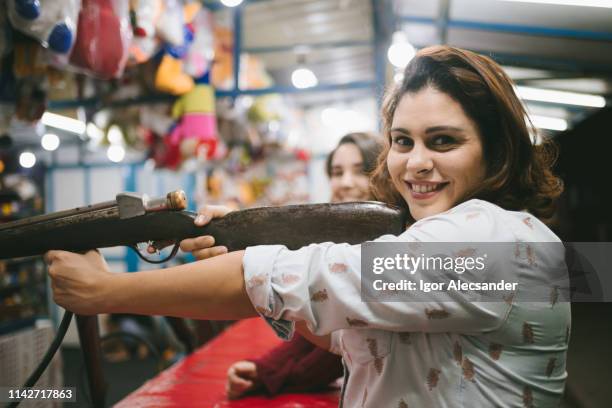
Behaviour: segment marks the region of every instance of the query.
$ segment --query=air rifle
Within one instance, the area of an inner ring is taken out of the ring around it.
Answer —
[[[215,245],[224,245],[231,251],[257,245],[282,244],[293,250],[309,244],[328,241],[355,244],[367,241],[385,234],[400,234],[405,228],[404,219],[400,210],[378,202],[357,202],[330,204],[313,204],[255,208],[232,212],[221,218],[214,219],[203,228],[194,224],[196,213],[185,211],[187,199],[183,191],[175,191],[160,199],[150,199],[146,196],[132,193],[117,194],[116,200],[0,224],[0,259],[13,258],[44,254],[48,250],[56,249],[80,252],[98,248],[126,246],[136,249],[137,243],[148,243],[159,249],[173,242],[176,246],[171,256],[176,254],[177,244],[183,239],[206,235],[215,236]],[[137,251],[146,261],[150,260]]]
[[[329,242],[356,244],[371,240],[385,234],[401,234],[405,228],[404,214],[400,210],[378,202],[357,202],[330,204],[313,204],[255,208],[232,212],[201,227],[194,225],[196,214],[185,210],[187,201],[184,191],[175,191],[160,199],[150,199],[146,196],[133,193],[123,193],[116,196],[116,200],[0,224],[0,259],[41,255],[50,250],[64,250],[80,252],[98,248],[126,246],[134,249],[144,261],[159,263],[167,261],[176,254],[180,240],[205,235],[215,236],[215,245],[225,245],[230,252],[255,245],[282,244],[293,250],[312,243]],[[104,406],[106,386],[102,375],[97,316],[77,316],[80,341],[83,349],[93,405],[98,408]],[[68,311],[62,320],[57,336],[39,367],[30,377],[23,388],[33,386],[59,346],[72,316]],[[151,260],[136,249],[139,243],[147,243],[157,250],[174,243],[173,249],[167,259]]]

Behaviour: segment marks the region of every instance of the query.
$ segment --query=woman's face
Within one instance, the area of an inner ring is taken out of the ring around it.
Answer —
[[[362,155],[358,147],[352,143],[346,143],[339,146],[333,155],[331,162],[331,169],[330,182],[332,195],[331,202],[361,201],[370,199],[369,190],[369,179],[363,172],[363,160]]]
[[[415,220],[443,212],[458,204],[464,195],[478,186],[484,177],[486,169],[481,138],[475,124],[465,113],[460,104],[446,94],[427,86],[417,93],[407,93],[403,95],[394,113],[391,129],[391,148],[387,157],[387,166],[393,183],[408,205],[411,214]]]

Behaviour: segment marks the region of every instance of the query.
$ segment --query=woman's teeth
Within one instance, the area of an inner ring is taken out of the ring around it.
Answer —
[[[427,193],[436,190],[441,185],[423,185],[411,184],[412,188],[415,192],[422,193]]]

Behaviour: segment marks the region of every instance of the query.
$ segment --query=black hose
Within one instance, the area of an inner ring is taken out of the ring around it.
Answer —
[[[41,362],[32,374],[31,374],[22,387],[22,389],[33,387],[39,379],[42,374],[46,369],[56,353],[64,338],[73,316],[73,313],[69,311],[65,311],[57,333],[53,341],[47,350]],[[20,400],[9,403],[5,408],[13,408],[18,406],[21,401]]]

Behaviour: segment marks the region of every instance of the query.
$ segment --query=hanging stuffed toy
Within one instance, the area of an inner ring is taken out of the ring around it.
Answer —
[[[148,60],[159,50],[160,42],[156,32],[156,26],[163,13],[163,4],[161,0],[132,0],[130,3],[130,15],[133,31],[133,39],[130,45],[128,64],[139,64]]]
[[[192,90],[195,84],[191,76],[184,72],[182,59],[185,58],[194,39],[194,27],[191,23],[194,19],[201,7],[198,3],[191,3],[182,7],[174,1],[167,3],[165,11],[157,26],[160,36],[165,42],[163,55],[155,77],[155,87],[160,91],[177,95],[181,95]],[[182,41],[179,43],[175,32],[177,27],[180,27],[182,31]],[[182,13],[176,13],[177,7]]]
[[[211,69],[211,64],[215,54],[214,47],[214,18],[211,12],[202,6],[190,23],[194,31],[194,39],[186,55],[183,59],[184,63],[184,71],[193,78],[198,78],[202,76]]]
[[[215,108],[215,95],[214,90],[209,83],[209,75],[207,74],[199,80],[194,89],[177,100],[173,107],[172,116],[178,119],[178,124],[170,133],[169,137],[170,145],[179,147],[182,158],[197,157],[203,157],[210,160],[214,155],[218,144]]]
[[[106,79],[119,77],[122,73],[128,58],[128,45],[132,35],[129,29],[129,22],[127,2],[106,0],[83,0],[78,22],[78,33],[75,45],[70,56],[70,63],[91,75]]]
[[[45,47],[59,54],[66,54],[70,51],[75,39],[77,17],[79,13],[80,0],[8,0],[7,7],[9,18],[14,28],[35,39]]]

